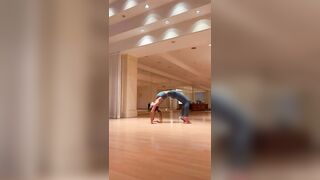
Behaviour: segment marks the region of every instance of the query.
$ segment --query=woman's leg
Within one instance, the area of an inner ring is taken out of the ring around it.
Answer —
[[[188,117],[189,116],[189,112],[190,104],[191,103],[187,102],[183,104],[183,112],[182,116],[184,117]]]
[[[182,111],[182,118],[184,122],[185,123],[190,124],[191,122],[189,120],[188,115],[189,117],[189,112],[190,104],[191,103],[187,102],[183,104]]]
[[[180,117],[182,118],[183,117],[185,113],[184,111],[185,107],[184,109],[184,104],[182,104],[181,108]]]

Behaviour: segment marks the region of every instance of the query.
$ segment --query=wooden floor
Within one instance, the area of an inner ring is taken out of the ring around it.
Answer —
[[[171,113],[166,115],[162,124],[155,124],[151,125],[148,117],[144,116],[137,118],[110,120],[109,141],[109,164],[110,180],[209,180],[211,172],[211,149],[210,145],[211,139],[211,121],[210,112],[192,113],[190,117],[192,124],[182,124],[178,119],[178,113]]]

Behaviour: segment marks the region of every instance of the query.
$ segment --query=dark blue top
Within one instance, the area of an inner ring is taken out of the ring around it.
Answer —
[[[166,99],[168,97],[172,97],[170,98],[176,99],[182,103],[185,104],[183,103],[189,102],[189,100],[186,96],[179,92],[175,90],[171,90],[167,91],[163,91],[159,92],[156,96],[156,98],[161,97],[161,98]]]

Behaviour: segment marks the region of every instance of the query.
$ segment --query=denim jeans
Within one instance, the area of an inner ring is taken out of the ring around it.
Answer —
[[[228,103],[221,98],[216,96],[215,95],[212,99],[213,108],[212,113],[215,120],[215,117],[220,117],[217,119],[221,120],[228,125],[231,129],[231,135],[229,141],[229,155],[231,163],[235,166],[240,166],[246,164],[248,161],[251,147],[252,129],[251,125],[249,124],[248,117],[240,110],[234,105]]]
[[[186,102],[182,104],[181,115],[183,117],[188,117],[189,115],[190,102],[186,101],[188,102]]]

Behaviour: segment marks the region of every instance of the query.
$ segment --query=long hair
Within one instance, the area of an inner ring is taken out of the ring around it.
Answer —
[[[148,111],[150,112],[152,108],[151,103],[150,101],[148,104]]]

